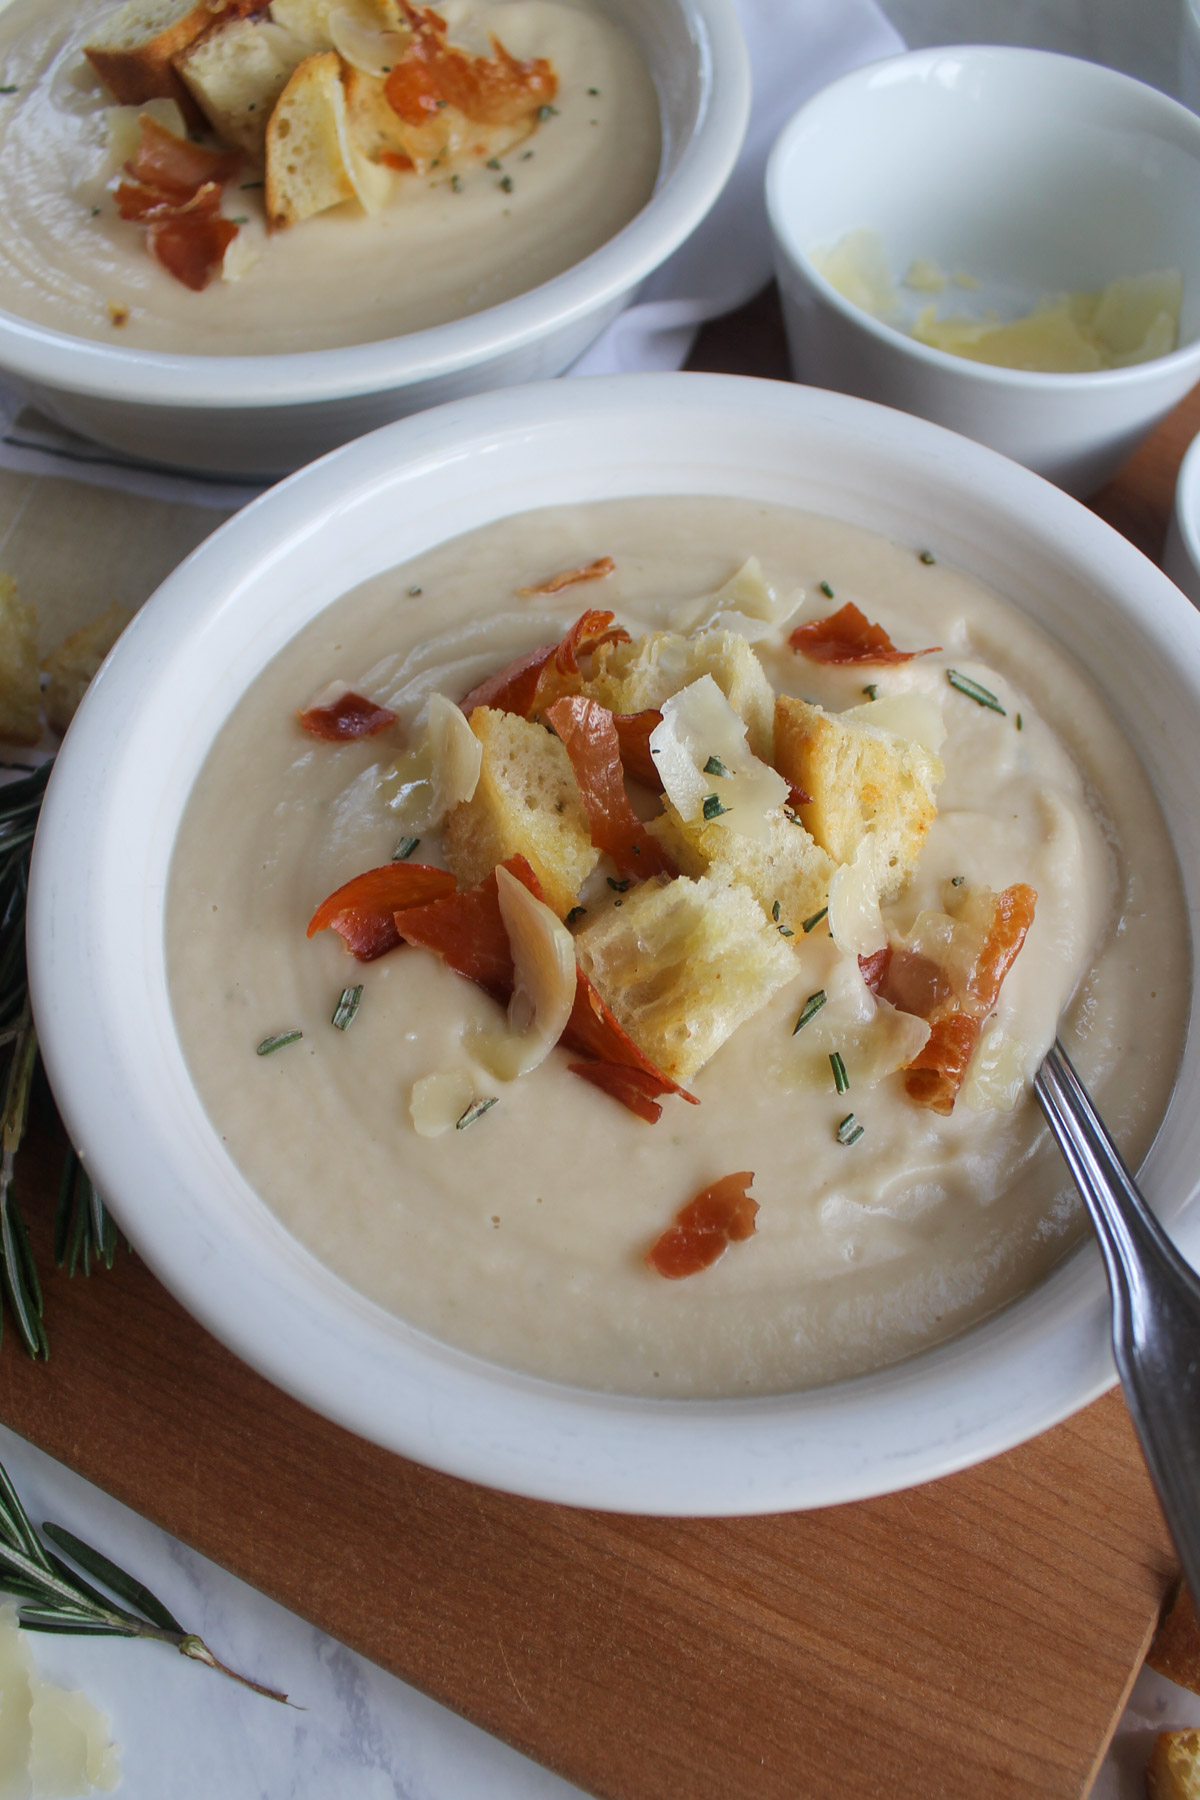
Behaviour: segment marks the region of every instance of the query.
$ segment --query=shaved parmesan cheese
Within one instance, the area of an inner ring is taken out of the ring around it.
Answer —
[[[939,753],[944,744],[947,734],[940,706],[931,695],[909,690],[860,704],[837,715],[841,719],[872,726],[919,745],[935,756]]]
[[[791,617],[803,599],[802,591],[781,599],[766,580],[757,557],[751,556],[718,591],[697,601],[686,602],[672,612],[670,622],[673,630],[694,635],[712,630],[730,631],[752,642],[767,636]]]
[[[61,1689],[40,1679],[25,1636],[16,1625],[16,1609],[8,1604],[0,1610],[0,1800],[66,1800],[98,1790],[112,1791],[120,1779],[119,1750],[110,1740],[107,1721],[83,1693]]]
[[[776,771],[753,755],[746,741],[747,727],[710,675],[705,675],[662,703],[662,721],[651,734],[648,744],[666,793],[685,822],[705,821],[764,844],[770,837],[770,818],[788,797],[788,784]]]
[[[509,1033],[503,1036],[485,1031],[476,1036],[471,1046],[489,1070],[500,1079],[513,1080],[539,1066],[562,1035],[574,1005],[577,983],[575,946],[571,935],[552,910],[502,865],[496,868],[498,901],[514,960],[514,989],[508,1012]]]
[[[410,1096],[409,1110],[417,1135],[427,1138],[437,1137],[454,1128],[476,1097],[475,1084],[466,1072],[441,1072],[423,1078],[414,1083]]]
[[[1020,1100],[1025,1089],[1025,1045],[1007,1035],[999,1025],[993,1025],[982,1037],[969,1066],[962,1090],[962,1098],[973,1112],[1011,1112]]]
[[[411,40],[412,32],[401,32],[373,27],[347,9],[339,8],[330,11],[328,24],[330,39],[343,60],[367,75],[378,78],[387,75],[404,54]]]
[[[379,788],[402,827],[416,835],[436,828],[454,807],[473,798],[482,765],[482,748],[460,708],[436,692],[429,698],[425,732],[415,747],[400,757],[380,779]]]
[[[873,1087],[888,1075],[906,1066],[921,1051],[931,1032],[927,1022],[904,1013],[872,995],[863,978],[856,956],[844,955],[829,945],[825,958],[807,964],[826,1001],[790,1039],[774,1060],[772,1072],[786,1087],[822,1092],[830,1086],[830,1054],[836,1051],[842,1057],[852,1088]]]
[[[869,833],[861,840],[852,863],[840,865],[829,884],[828,919],[830,931],[839,949],[854,956],[867,956],[884,947],[888,940],[879,905],[879,884],[876,868],[874,838]]]

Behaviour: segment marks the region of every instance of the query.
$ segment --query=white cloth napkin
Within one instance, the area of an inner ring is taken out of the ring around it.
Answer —
[[[680,368],[702,323],[746,302],[771,279],[772,261],[763,194],[763,174],[770,147],[788,117],[811,93],[853,68],[904,49],[903,41],[872,0],[736,0],[753,67],[754,93],[750,125],[741,156],[722,198],[694,234],[645,284],[638,302],[621,314],[568,372],[570,376]],[[0,467],[228,510],[246,503],[263,489],[252,481],[209,479],[168,473],[81,438],[22,406],[16,394],[0,385]]]

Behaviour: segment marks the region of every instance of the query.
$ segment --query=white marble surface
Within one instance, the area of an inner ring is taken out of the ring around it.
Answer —
[[[35,1519],[53,1518],[100,1547],[147,1582],[222,1658],[265,1681],[286,1687],[303,1711],[279,1708],[156,1645],[39,1636],[32,1643],[42,1674],[63,1685],[82,1687],[107,1712],[123,1752],[123,1794],[134,1800],[402,1800],[566,1800],[578,1792],[267,1600],[0,1428],[0,1453]],[[996,40],[1034,44],[1103,60],[1176,91],[1179,17],[1177,0],[954,0],[884,0],[884,9],[912,44]],[[1153,1730],[1200,1723],[1200,1700],[1145,1672],[1094,1792],[1097,1800],[1136,1800]]]

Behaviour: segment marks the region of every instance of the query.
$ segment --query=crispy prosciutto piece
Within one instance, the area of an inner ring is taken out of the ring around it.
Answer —
[[[398,913],[394,924],[401,939],[433,950],[456,972],[473,981],[503,1006],[511,999],[515,975],[510,945],[500,910],[495,870],[474,887]],[[670,1092],[697,1103],[640,1052],[616,1020],[582,970],[577,970],[576,1001],[559,1043],[588,1061],[569,1064],[571,1071],[598,1085],[652,1123],[661,1115],[656,1098]],[[525,858],[516,855],[502,864],[538,897],[542,897],[537,879]],[[596,1072],[601,1068],[613,1069],[613,1074]]]
[[[590,609],[582,613],[559,643],[543,646],[522,655],[471,690],[458,704],[467,716],[479,705],[532,717],[542,705],[568,691],[580,674],[579,658],[592,653],[604,643],[629,641],[629,634],[613,623],[614,615],[610,610]]]
[[[788,799],[786,805],[794,811],[803,806],[812,804],[812,797],[801,787],[794,783],[789,783]]]
[[[1016,883],[993,897],[991,914],[966,989],[937,995],[927,1016],[931,1027],[930,1038],[905,1072],[906,1093],[915,1103],[947,1116],[952,1110],[985,1021],[998,1000],[1003,980],[1020,950],[1035,916],[1036,892],[1031,886]],[[895,963],[888,973],[888,989],[892,986]]]
[[[371,961],[400,945],[401,936],[396,926],[396,915],[411,907],[420,908],[439,897],[454,894],[455,880],[450,872],[427,865],[408,863],[391,863],[362,873],[330,895],[315,911],[306,931],[309,939],[321,930],[333,928],[360,961]]]
[[[626,774],[654,791],[662,791],[663,785],[649,747],[650,735],[662,721],[662,713],[656,709],[648,709],[638,713],[612,716],[620,748],[621,760]]]
[[[858,965],[865,984],[872,994],[878,995],[886,978],[893,955],[892,945],[888,944],[868,956],[858,955]]]
[[[523,62],[514,57],[492,36],[492,57],[477,56],[447,42],[447,24],[433,8],[413,6],[409,0],[400,0],[401,12],[412,33],[409,44],[388,75],[384,91],[388,104],[407,125],[419,126],[431,122],[443,106],[453,106],[470,119],[489,125],[512,124],[527,118],[552,101],[559,85],[551,62],[541,58]]]
[[[613,857],[622,875],[642,879],[659,874],[674,876],[680,873],[660,845],[634,813],[626,792],[620,744],[613,714],[598,702],[581,696],[563,697],[548,707],[544,715],[567,751],[587,817],[592,843]]]
[[[647,1264],[666,1279],[680,1279],[700,1272],[716,1262],[731,1242],[742,1241],[754,1235],[758,1205],[747,1192],[754,1179],[752,1171],[727,1175],[700,1192],[680,1210],[671,1226],[658,1238],[646,1255]]]
[[[389,709],[378,705],[353,691],[347,691],[329,705],[309,708],[298,713],[299,724],[310,734],[329,741],[347,741],[377,734],[395,722],[396,715]]]
[[[820,664],[837,665],[874,663],[885,664],[902,663],[919,656],[933,653],[938,647],[912,652],[897,650],[882,627],[869,621],[853,602],[847,602],[836,612],[824,618],[810,621],[797,627],[789,637],[789,644],[809,660]]]
[[[140,118],[140,142],[134,160],[126,165],[127,175],[114,192],[120,217],[147,225],[147,249],[168,272],[194,291],[200,291],[220,271],[226,251],[239,229],[220,213],[221,187],[236,172],[241,160],[239,152],[215,152],[176,136],[145,113]]]
[[[522,587],[519,591],[522,598],[543,595],[555,595],[572,585],[606,578],[615,571],[615,562],[610,556],[604,556],[589,564],[558,572],[538,585]]]

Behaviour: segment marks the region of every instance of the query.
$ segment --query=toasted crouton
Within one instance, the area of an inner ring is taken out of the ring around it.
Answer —
[[[597,864],[600,855],[593,845],[569,758],[560,741],[537,723],[481,706],[472,712],[469,725],[484,748],[479,779],[472,799],[456,807],[447,820],[444,847],[449,867],[464,885],[483,879],[496,864],[517,853],[524,855],[534,869],[548,905],[563,918],[572,908],[581,885]]]
[[[376,167],[354,147],[349,136],[341,60],[335,51],[306,57],[292,73],[272,112],[266,136],[266,208],[270,229],[280,229],[355,198],[369,211],[376,212],[390,194],[392,178],[387,170]]]
[[[874,833],[880,899],[886,901],[899,893],[911,875],[936,812],[934,792],[944,773],[940,759],[918,744],[864,723],[846,721],[802,700],[781,695],[775,707],[775,762],[781,774],[810,798],[797,806],[800,818],[817,843],[841,865],[852,862],[862,837]]]
[[[95,619],[70,635],[43,660],[42,671],[48,678],[44,696],[47,719],[58,731],[66,731],[87,688],[100,666],[133,615],[124,606],[114,603]]]
[[[1200,1730],[1190,1729],[1160,1733],[1157,1738],[1145,1775],[1146,1800],[1200,1800]]]
[[[42,735],[40,686],[37,662],[37,622],[34,606],[20,601],[15,581],[7,575],[0,575],[0,739],[11,744],[31,746],[38,743]]]
[[[174,60],[213,25],[213,12],[206,0],[132,0],[100,23],[92,42],[85,46],[85,55],[118,104],[136,105],[159,97],[178,100],[191,126],[204,123],[174,67]]]
[[[674,1080],[687,1081],[714,1055],[724,1041],[797,973],[797,961],[746,886],[728,887],[706,876],[697,880],[681,877],[663,884],[645,883],[624,895],[621,908],[613,908],[579,931],[574,942],[580,963],[635,1044]]]
[[[781,810],[769,817],[767,842],[763,843],[724,830],[717,822],[684,821],[669,800],[662,815],[649,823],[648,829],[657,837],[682,872],[695,877],[710,872],[718,883],[746,885],[769,918],[781,929],[798,936],[805,921],[825,907],[836,864],[798,820]]]
[[[745,639],[732,632],[715,631],[688,638],[672,632],[656,632],[627,643],[603,645],[597,653],[593,674],[584,690],[615,713],[633,713],[657,707],[681,689],[709,673],[746,725],[750,749],[765,762],[772,762],[774,693],[756,656]]]
[[[234,18],[210,31],[176,58],[176,69],[219,138],[260,160],[264,152],[268,124],[273,110],[288,81],[307,53],[306,48],[281,26],[260,19]]]

